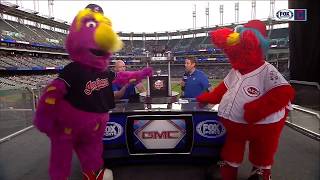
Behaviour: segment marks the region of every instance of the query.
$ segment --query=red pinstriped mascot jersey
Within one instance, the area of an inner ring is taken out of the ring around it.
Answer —
[[[266,180],[271,180],[271,168],[278,145],[280,134],[283,127],[294,96],[294,90],[276,68],[264,60],[265,55],[267,52],[269,45],[266,35],[266,27],[264,23],[258,20],[252,20],[240,27],[236,27],[235,30],[227,28],[219,29],[211,32],[211,39],[215,46],[222,49],[228,57],[232,68],[230,72],[220,84],[210,92],[202,94],[196,98],[199,102],[206,103],[219,104],[218,114],[227,130],[227,134],[226,141],[221,153],[222,162],[220,169],[223,180],[235,180],[237,177],[237,170],[243,159],[246,142],[249,142],[249,159],[253,166],[249,180],[261,179]]]

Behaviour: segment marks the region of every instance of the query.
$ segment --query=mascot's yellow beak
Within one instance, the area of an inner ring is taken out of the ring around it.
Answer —
[[[115,52],[119,51],[123,46],[123,42],[121,41],[119,36],[115,33],[110,25],[106,23],[100,23],[95,32],[94,37],[96,43],[100,48],[108,51]]]
[[[229,34],[227,38],[227,41],[226,42],[228,46],[233,46],[239,43],[240,41],[240,34],[236,32],[232,32],[234,33]]]

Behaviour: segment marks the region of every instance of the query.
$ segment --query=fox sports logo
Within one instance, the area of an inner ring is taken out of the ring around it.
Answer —
[[[276,17],[280,20],[289,20],[293,19],[294,15],[294,14],[291,10],[287,9],[281,9],[283,10],[279,10],[276,14]]]
[[[121,125],[115,122],[108,122],[104,133],[104,137],[103,140],[112,140],[117,138],[122,135],[123,131],[123,129]]]
[[[226,129],[225,128],[222,124],[221,122],[214,120],[205,120],[207,121],[203,121],[198,124],[197,123],[196,129],[197,133],[202,136],[208,138],[217,138],[222,136],[226,133]]]

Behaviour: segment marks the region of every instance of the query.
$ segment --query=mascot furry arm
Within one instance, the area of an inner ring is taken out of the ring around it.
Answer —
[[[264,46],[264,43],[260,33],[258,36],[254,29],[246,28],[240,28],[239,33],[233,31],[232,29],[226,28],[221,29],[211,32],[211,40],[217,47],[222,49],[229,57],[232,68],[236,69],[242,74],[248,73],[259,67],[264,61],[263,53],[265,53],[268,47]],[[250,124],[255,123],[271,114],[276,112],[286,107],[291,100],[292,102],[294,95],[294,89],[289,85],[282,85],[269,90],[266,94],[255,100],[244,105],[244,119]],[[223,96],[228,89],[222,81],[213,91],[202,94],[196,98],[201,103],[209,103],[216,104],[220,102]],[[247,59],[246,63],[239,59]],[[240,51],[245,49],[245,52]]]
[[[197,97],[196,98],[198,102],[206,104],[208,103],[211,104],[218,104],[221,100],[223,96],[227,90],[227,88],[224,83],[225,82],[221,82],[219,85],[210,92],[206,92],[202,94]]]
[[[38,105],[37,109],[37,113],[35,115],[34,125],[42,132],[50,135],[53,129],[56,116],[56,110],[55,106],[64,96],[67,92],[67,88],[65,82],[59,79],[55,79],[43,90],[43,94],[40,99]]]
[[[130,79],[135,79],[137,84],[143,79],[144,79],[148,76],[151,76],[152,74],[152,68],[148,67],[146,68],[141,69],[143,70],[135,71],[126,71],[118,72],[116,75],[116,79],[112,82],[118,84],[122,86],[128,83]]]
[[[289,102],[293,100],[295,94],[293,88],[289,85],[285,85],[274,88],[264,95],[258,99],[248,103],[244,105],[244,117],[247,122],[251,124],[251,123],[255,123],[264,118],[275,112],[279,111],[287,106]]]

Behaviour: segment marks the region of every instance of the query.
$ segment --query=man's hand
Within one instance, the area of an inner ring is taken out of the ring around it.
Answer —
[[[185,82],[181,80],[179,83],[181,87],[184,87],[185,86]]]
[[[136,79],[130,79],[129,82],[131,84],[135,84],[136,83]]]
[[[197,107],[201,109],[208,105],[209,104],[205,103],[198,102],[197,105]]]

